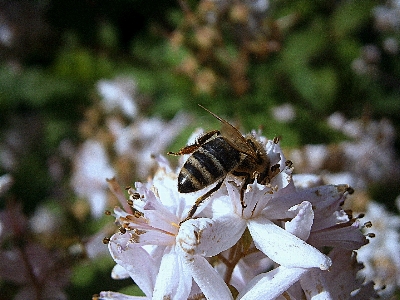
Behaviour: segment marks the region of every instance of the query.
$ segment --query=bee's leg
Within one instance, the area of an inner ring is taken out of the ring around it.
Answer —
[[[244,172],[240,172],[234,171],[236,172],[232,172],[233,175],[243,177],[245,178],[244,182],[242,185],[240,192],[240,201],[242,206],[242,210],[247,207],[247,206],[244,201],[244,193],[246,189],[248,184],[252,181],[253,178],[252,178],[251,174]]]
[[[212,130],[214,131],[207,132],[203,134],[197,138],[194,144],[184,147],[177,152],[169,152],[166,154],[170,155],[174,155],[177,156],[181,155],[190,154],[197,150],[198,148],[214,135],[218,135],[220,134],[219,130]]]
[[[186,221],[192,218],[200,204],[203,202],[221,187],[223,180],[220,180],[215,186],[206,193],[200,197],[196,200],[194,205],[191,208],[188,213],[188,216],[183,220],[179,223],[181,224]]]
[[[172,155],[177,156],[181,155],[190,154],[197,150],[201,145],[193,144],[194,145],[189,145],[181,149],[177,152],[167,152],[168,155]]]
[[[218,130],[214,130],[207,132],[199,136],[196,140],[195,144],[201,145],[203,144],[209,139],[213,136],[215,135],[219,135],[220,133],[220,131]]]

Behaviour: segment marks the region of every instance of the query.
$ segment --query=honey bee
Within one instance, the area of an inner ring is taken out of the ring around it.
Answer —
[[[178,155],[191,154],[181,169],[178,178],[178,191],[181,193],[192,193],[203,189],[215,183],[215,186],[195,201],[195,203],[189,211],[188,215],[181,223],[193,217],[199,205],[219,189],[228,174],[244,178],[241,190],[240,200],[243,210],[246,206],[243,199],[245,190],[248,184],[252,182],[256,179],[258,183],[263,184],[268,183],[270,174],[280,166],[271,166],[269,158],[262,144],[251,134],[243,136],[240,131],[228,122],[202,106],[199,105],[222,123],[221,130],[215,130],[207,132],[198,137],[194,144],[185,147],[176,152],[168,152],[169,155]]]

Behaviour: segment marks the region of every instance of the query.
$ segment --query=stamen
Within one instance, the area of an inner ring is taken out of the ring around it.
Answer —
[[[135,200],[138,199],[140,199],[141,195],[137,192],[133,192],[135,193],[130,194],[130,197]]]
[[[170,223],[171,225],[177,228],[180,228],[179,224],[177,224],[174,222]]]
[[[373,222],[369,221],[365,223],[364,222],[364,226],[367,228],[371,228],[372,227],[372,223]]]

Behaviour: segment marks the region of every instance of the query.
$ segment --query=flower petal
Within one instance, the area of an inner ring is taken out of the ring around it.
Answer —
[[[329,228],[323,230],[312,232],[307,242],[311,244],[316,247],[324,247],[322,246],[336,247],[348,250],[355,250],[368,243],[367,238],[361,233],[360,228],[359,221],[358,220],[351,224],[338,224]]]
[[[248,221],[248,227],[257,248],[259,249],[270,258],[279,264],[286,267],[290,267],[311,268],[316,267],[326,271],[331,265],[331,260],[325,255],[318,250],[297,237],[276,225],[264,217],[261,216]]]
[[[189,269],[194,280],[200,288],[203,293],[207,299],[229,300],[233,299],[230,291],[228,287],[222,278],[204,257],[197,255],[186,255],[185,263],[187,268]]]
[[[191,275],[188,271],[188,269],[183,266],[181,258],[177,254],[173,248],[168,248],[169,252],[163,254],[159,272],[157,276],[156,283],[154,288],[153,299],[187,299],[190,293],[192,284],[192,280]]]
[[[300,282],[303,289],[309,297],[309,298],[314,300],[331,299],[349,299],[352,292],[360,288],[361,281],[356,276],[359,271],[362,267],[361,263],[357,262],[356,253],[351,250],[345,250],[334,248],[329,255],[333,262],[332,267],[329,272],[324,272],[314,269],[301,278]],[[365,299],[372,299],[373,293],[369,297],[365,297]]]
[[[326,185],[313,188],[301,189],[288,193],[283,193],[286,189],[279,191],[281,193],[273,197],[266,207],[269,219],[283,219],[289,217],[291,213],[288,212],[289,208],[298,204],[304,201],[310,202],[314,207],[315,219],[325,219],[331,216],[335,211],[339,210],[340,205],[344,202],[348,186],[344,185],[337,186],[331,185]]]
[[[116,264],[113,269],[111,275],[112,278],[115,279],[119,280],[120,279],[125,279],[130,277],[130,275],[126,270],[126,269],[121,266],[122,265]]]
[[[124,267],[134,281],[147,296],[151,297],[158,269],[157,264],[147,251],[140,247],[127,248],[122,245],[126,245],[126,241],[122,240],[127,235],[113,234],[108,245],[110,253],[116,263]],[[143,262],[147,262],[144,267]]]
[[[140,296],[133,296],[125,295],[120,293],[109,291],[102,291],[100,294],[98,299],[101,300],[142,300],[149,299],[151,298]],[[97,298],[92,298],[95,299]]]
[[[305,241],[307,240],[310,234],[311,228],[313,224],[314,215],[311,203],[307,201],[303,201],[302,203],[291,208],[290,210],[298,213],[291,221],[285,223],[285,230],[286,230],[301,239]]]
[[[184,249],[184,251],[208,257],[214,256],[231,247],[235,244],[242,235],[246,227],[246,222],[235,214],[228,214],[230,215],[225,215],[213,220],[212,219],[204,218],[191,219],[181,224],[180,230],[176,239],[178,245]]]
[[[300,279],[308,270],[301,268],[286,268],[282,266],[266,273],[263,273],[255,277],[239,295],[236,299],[247,300],[273,300],[284,292],[292,285]]]

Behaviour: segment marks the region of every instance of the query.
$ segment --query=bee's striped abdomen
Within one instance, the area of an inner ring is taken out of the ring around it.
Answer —
[[[222,178],[239,164],[241,157],[241,153],[234,148],[222,137],[216,137],[201,146],[188,158],[180,172],[178,179],[178,190],[182,193],[190,193],[200,190]]]

